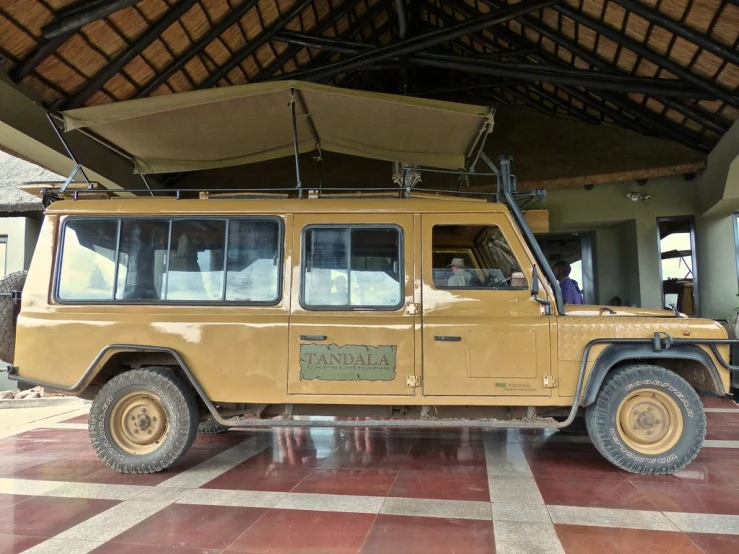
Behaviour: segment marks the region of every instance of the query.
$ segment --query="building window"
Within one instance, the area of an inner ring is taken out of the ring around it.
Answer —
[[[694,223],[693,216],[663,218],[658,219],[658,225],[663,306],[668,309],[675,309],[687,315],[698,315],[698,305],[697,284],[694,269],[695,265],[694,254]]]
[[[306,307],[321,309],[397,309],[401,305],[403,294],[402,286],[404,281],[401,260],[401,230],[396,227],[323,227],[313,226],[304,231],[303,254],[303,285],[302,300]]]
[[[281,287],[281,226],[277,220],[264,218],[240,219],[153,219],[92,220],[72,219],[65,224],[62,242],[62,256],[56,296],[62,301],[181,303],[235,302],[261,304],[274,304],[279,300]]]

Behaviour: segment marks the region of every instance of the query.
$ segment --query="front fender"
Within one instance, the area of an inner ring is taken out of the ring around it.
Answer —
[[[720,396],[726,394],[720,375],[713,361],[706,351],[696,345],[675,345],[665,350],[655,350],[650,344],[612,344],[604,349],[599,355],[595,361],[586,384],[583,396],[582,406],[586,407],[593,403],[609,371],[618,363],[631,360],[636,361],[668,359],[675,360],[688,360],[697,362],[707,368],[718,387]]]

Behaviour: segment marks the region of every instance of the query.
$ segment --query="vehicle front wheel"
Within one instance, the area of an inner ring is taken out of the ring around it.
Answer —
[[[198,407],[194,395],[181,378],[168,369],[152,367],[128,371],[117,376],[104,385],[92,403],[89,421],[89,432],[92,445],[101,460],[120,473],[154,473],[175,465],[188,450],[194,441],[198,428]]]
[[[690,385],[680,376],[661,367],[650,365],[632,365],[615,370],[606,378],[595,402],[586,409],[586,423],[589,436],[600,453],[619,468],[637,474],[671,474],[687,466],[697,455],[702,446],[706,431],[706,418],[700,398]]]

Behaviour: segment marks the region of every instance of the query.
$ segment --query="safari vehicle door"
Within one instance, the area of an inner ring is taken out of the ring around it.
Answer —
[[[294,242],[296,255],[293,264],[293,284],[289,344],[289,366],[288,393],[319,395],[411,395],[415,389],[407,386],[407,376],[415,376],[415,332],[418,316],[408,306],[414,306],[413,216],[401,214],[345,214],[337,209],[338,213],[294,215]]]
[[[531,288],[533,264],[505,213],[455,214],[426,214],[422,215],[423,273],[423,391],[425,395],[518,396],[550,396],[555,380],[551,374],[550,345],[550,316],[546,315],[544,307],[532,297]]]

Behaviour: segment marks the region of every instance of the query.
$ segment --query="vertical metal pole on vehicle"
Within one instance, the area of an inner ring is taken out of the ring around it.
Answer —
[[[516,185],[515,178],[511,173],[511,156],[504,155],[499,158],[500,173],[499,180],[499,190],[501,184],[503,189],[503,195],[517,224],[540,266],[540,269],[546,277],[550,284],[554,293],[557,310],[560,315],[565,315],[563,299],[561,289],[555,276],[525,218],[525,217],[512,194],[516,192]]]
[[[86,174],[83,168],[74,155],[54,121],[50,112],[46,114],[48,120],[69,156],[75,164],[72,172],[68,177],[59,192],[64,192],[78,172],[81,173],[88,185],[88,191],[93,188],[92,183]]]
[[[296,108],[295,89],[291,88],[290,91],[291,99],[290,103],[291,107],[293,136],[294,152],[296,175],[296,187],[298,191],[299,198],[303,198],[302,184],[300,176],[299,155],[298,141],[297,124]]]

